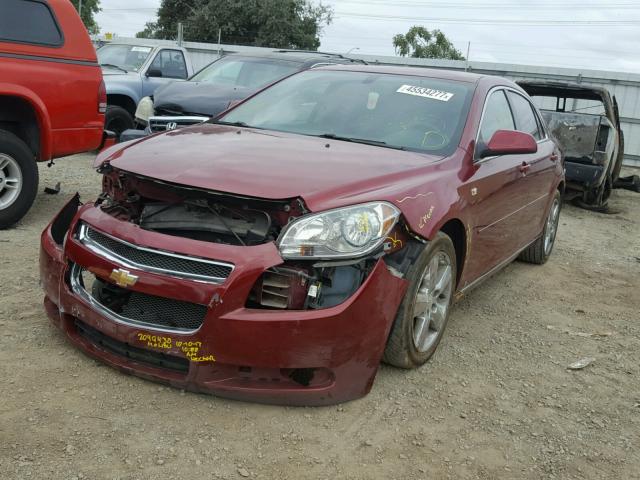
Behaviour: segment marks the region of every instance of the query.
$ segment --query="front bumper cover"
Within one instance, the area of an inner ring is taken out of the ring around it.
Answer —
[[[379,260],[360,288],[342,304],[327,309],[302,311],[251,309],[245,307],[246,298],[255,282],[266,269],[283,262],[274,243],[250,247],[222,245],[168,236],[142,230],[134,225],[117,220],[91,205],[80,207],[69,229],[74,232],[79,221],[135,244],[229,262],[235,265],[232,274],[222,284],[211,284],[141,271],[132,271],[139,279],[130,290],[208,306],[205,319],[198,331],[187,333],[140,326],[115,321],[100,312],[70,287],[70,269],[75,263],[108,282],[110,273],[121,266],[89,250],[70,234],[65,238],[64,248],[51,236],[59,216],[44,230],[41,240],[40,268],[47,314],[74,344],[88,354],[124,372],[184,389],[243,400],[292,405],[320,405],[333,404],[361,397],[368,393],[375,377],[395,314],[407,287],[406,281],[391,274],[383,260]]]

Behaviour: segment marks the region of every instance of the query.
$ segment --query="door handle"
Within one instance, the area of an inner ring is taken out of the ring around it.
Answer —
[[[557,161],[559,157],[557,153],[553,153],[550,157],[550,160],[554,162]]]
[[[525,174],[529,171],[530,167],[530,166],[528,163],[524,162],[519,166],[519,171],[524,174]]]

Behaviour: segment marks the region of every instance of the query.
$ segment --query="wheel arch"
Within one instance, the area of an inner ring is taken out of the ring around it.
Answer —
[[[561,180],[558,185],[557,188],[561,195],[564,195],[565,191],[565,181],[563,180]]]
[[[124,109],[133,116],[135,115],[136,105],[137,107],[136,101],[130,96],[126,94],[122,93],[113,93],[107,95],[107,104],[110,106],[118,106]]]
[[[45,161],[51,159],[52,151],[51,124],[47,108],[40,98],[32,91],[22,86],[0,83],[0,127],[13,133],[28,145],[36,160]]]
[[[451,218],[442,225],[439,230],[448,236],[452,241],[456,255],[456,286],[459,284],[466,259],[467,249],[467,236],[466,229],[462,221],[457,218]]]
[[[456,256],[456,288],[459,284],[463,272],[468,251],[468,237],[465,225],[459,218],[454,217],[443,220],[442,224],[435,227],[429,232],[428,236],[416,233],[409,228],[409,225],[404,225],[412,238],[400,255],[396,253],[394,261],[403,260],[397,264],[398,271],[406,271],[410,263],[416,258],[420,251],[421,247],[425,243],[433,240],[439,232],[443,233],[451,239]],[[403,262],[406,262],[405,258],[409,260],[409,264],[401,266]]]

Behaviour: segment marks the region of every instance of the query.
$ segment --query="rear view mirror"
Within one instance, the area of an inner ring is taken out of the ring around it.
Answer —
[[[150,68],[151,69],[147,70],[146,76],[148,77],[152,77],[159,78],[163,77],[163,75],[162,71],[158,69],[154,69]]]
[[[537,144],[534,138],[529,134],[523,132],[511,130],[499,130],[494,133],[486,147],[480,152],[480,158],[492,156],[515,154],[528,154],[537,152]]]

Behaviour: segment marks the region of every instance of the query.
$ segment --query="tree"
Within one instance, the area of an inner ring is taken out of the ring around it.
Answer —
[[[90,34],[97,34],[101,31],[99,27],[95,20],[94,15],[101,11],[100,4],[100,0],[75,0],[71,0],[71,2],[75,8],[79,11],[79,7],[80,1],[82,2],[82,7],[81,18],[85,26]]]
[[[175,39],[177,35],[177,24],[181,21],[184,25],[184,39],[190,41],[217,43],[218,39],[218,31],[220,28],[223,43],[298,49],[315,50],[319,47],[322,28],[330,23],[332,18],[332,9],[320,3],[316,5],[308,0],[162,0],[157,21],[147,23],[145,29],[136,35],[140,37],[167,39]]]
[[[409,29],[406,35],[398,34],[393,37],[393,44],[398,54],[404,57],[408,56],[416,58],[433,58],[459,60],[465,60],[465,58],[459,50],[458,51],[444,33],[437,29],[430,31],[424,27],[414,26]]]

